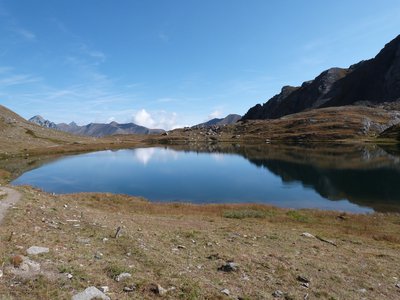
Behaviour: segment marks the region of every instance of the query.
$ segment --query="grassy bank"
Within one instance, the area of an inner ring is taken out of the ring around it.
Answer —
[[[400,289],[395,286],[400,280],[398,255],[400,251],[400,216],[395,214],[354,215],[310,210],[289,210],[257,205],[202,205],[150,203],[142,199],[120,195],[100,194],[53,195],[30,188],[20,188],[23,195],[22,200],[10,210],[4,222],[0,227],[0,263],[5,274],[0,280],[0,298],[11,299],[66,299],[90,286],[108,286],[110,299],[153,299],[159,292],[157,284],[166,290],[162,297],[169,299],[273,299],[272,294],[278,290],[283,292],[282,299],[303,299],[308,294],[309,299],[395,299],[400,297]],[[40,274],[26,274],[22,277],[14,275],[12,266],[17,255],[25,255],[28,248],[34,245],[48,247],[51,252],[29,257],[40,264]],[[220,267],[231,261],[237,264],[237,269],[229,272]],[[120,282],[115,281],[117,275],[125,272],[132,276]],[[121,230],[120,236],[115,238],[118,226]],[[314,237],[302,236],[304,232],[311,233]],[[309,281],[308,285],[301,281],[302,276]],[[134,287],[134,291],[123,291],[128,287]],[[229,291],[229,297],[223,293],[224,288]]]

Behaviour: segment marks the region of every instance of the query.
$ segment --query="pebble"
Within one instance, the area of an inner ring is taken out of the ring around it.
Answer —
[[[364,288],[357,290],[361,293],[365,293],[368,291]]]
[[[278,290],[277,290],[273,292],[272,295],[273,297],[278,298],[282,297],[284,294],[282,291]]]
[[[73,275],[69,273],[67,273],[66,276],[68,279],[72,279],[73,277]]]
[[[309,283],[302,282],[301,285],[302,287],[309,288]]]
[[[132,292],[134,292],[136,290],[136,286],[134,285],[129,285],[131,286],[127,286],[123,288],[123,291],[127,293]]]
[[[109,288],[108,286],[103,286],[99,287],[99,290],[104,293],[108,293],[110,289]]]
[[[86,288],[85,290],[73,296],[71,300],[88,300],[97,299],[106,300],[110,300],[110,297],[106,296],[105,294],[95,287],[93,286]]]
[[[230,295],[230,291],[228,289],[225,289],[221,290],[221,292],[222,293],[228,296]]]
[[[310,283],[310,281],[307,277],[300,275],[298,277],[297,275],[297,279],[299,282],[306,283]]]
[[[47,253],[49,252],[49,248],[44,247],[32,246],[31,247],[27,249],[27,254],[30,255],[38,255],[43,253]]]
[[[399,288],[400,290],[400,282],[396,284],[395,287]]]
[[[232,262],[228,262],[217,269],[220,271],[226,272],[230,272],[237,271],[239,267],[240,266],[236,263]]]
[[[3,277],[3,272],[4,271],[0,270],[0,278]]]
[[[103,255],[101,252],[96,252],[94,256],[94,258],[98,259],[102,259]]]
[[[126,273],[122,273],[117,276],[116,275],[115,281],[119,282],[131,277],[131,275],[132,274],[128,273],[124,272]]]
[[[315,236],[307,232],[305,232],[300,235],[302,236],[311,238],[315,238]]]

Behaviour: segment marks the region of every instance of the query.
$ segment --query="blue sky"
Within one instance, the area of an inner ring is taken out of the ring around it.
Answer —
[[[316,76],[329,67],[346,67],[360,60],[373,57],[384,45],[400,33],[400,4],[398,0],[365,1],[268,0],[122,0],[116,1],[94,0],[35,1],[23,0],[0,0],[0,102],[26,118],[39,114],[55,122],[75,121],[80,124],[92,122],[135,122],[145,126],[167,128],[193,124],[232,113],[244,114],[252,105],[264,102],[278,92],[283,85],[297,85]]]

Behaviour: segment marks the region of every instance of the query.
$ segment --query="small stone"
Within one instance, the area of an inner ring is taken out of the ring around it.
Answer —
[[[277,290],[273,292],[272,295],[273,297],[278,298],[282,297],[284,294],[282,291],[278,290]]]
[[[297,275],[297,279],[299,282],[306,283],[310,283],[310,281],[307,277],[300,275],[298,277]]]
[[[186,247],[182,245],[178,245],[177,248],[180,249],[186,249]]]
[[[79,237],[75,240],[79,243],[84,244],[90,244],[91,240],[88,238],[83,238]]]
[[[107,242],[109,239],[108,238],[104,238],[102,239],[103,243]]]
[[[45,253],[48,253],[49,252],[49,248],[36,246],[33,246],[27,249],[27,254],[30,255],[37,255]]]
[[[3,272],[4,271],[0,270],[0,278],[3,277]]]
[[[64,208],[68,208],[68,205],[66,204],[63,205]]]
[[[208,243],[206,244],[208,247],[212,247],[214,245],[210,242],[206,242]]]
[[[134,292],[136,290],[136,286],[134,285],[129,285],[131,286],[127,286],[123,288],[123,291],[127,293],[132,292]]]
[[[302,282],[301,285],[302,287],[309,288],[309,283]]]
[[[230,272],[237,271],[239,267],[239,265],[233,262],[228,262],[217,269],[220,271],[226,272]]]
[[[102,292],[100,290],[93,286],[91,286],[84,290],[84,291],[73,296],[71,300],[89,300],[96,299],[109,300],[111,299]]]
[[[73,275],[69,273],[67,273],[66,276],[68,279],[72,279],[73,277]]]
[[[360,289],[357,291],[361,293],[365,293],[368,291],[364,288]]]
[[[125,273],[127,272],[123,273],[122,273],[117,276],[116,275],[115,281],[119,282],[128,279],[126,278],[131,278],[131,274],[129,273]]]
[[[315,236],[307,232],[305,232],[300,235],[306,237],[311,238],[315,238]]]
[[[309,294],[307,294],[309,293],[305,294],[303,298],[304,300],[308,300],[309,298]]]
[[[230,295],[230,291],[228,289],[225,289],[221,290],[221,292],[222,293],[228,296]]]
[[[103,258],[103,254],[100,252],[96,252],[94,256],[95,259],[102,259]]]
[[[400,290],[400,282],[396,284],[395,287],[399,288]]]
[[[109,287],[107,286],[103,286],[99,287],[99,290],[104,293],[108,293],[109,291]]]
[[[160,296],[163,296],[167,294],[168,290],[164,288],[159,285],[157,285],[158,293]]]

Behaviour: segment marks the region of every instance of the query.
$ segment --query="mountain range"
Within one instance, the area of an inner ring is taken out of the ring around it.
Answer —
[[[29,121],[43,127],[54,129],[78,135],[97,137],[102,137],[111,135],[126,134],[160,134],[166,131],[162,129],[150,129],[146,127],[131,123],[120,124],[116,122],[112,122],[108,124],[98,123],[91,123],[86,125],[80,126],[73,122],[68,124],[64,123],[55,124],[55,123],[45,119],[40,116],[33,116]]]
[[[248,112],[243,116],[242,120],[258,119],[275,119],[287,115],[300,112],[311,109],[327,107],[342,106],[361,103],[367,105],[400,100],[400,35],[385,46],[374,58],[368,60],[362,61],[347,68],[332,68],[323,72],[313,80],[304,82],[301,86],[297,87],[289,86],[284,86],[279,94],[276,95],[262,105],[258,104],[248,110]]]

